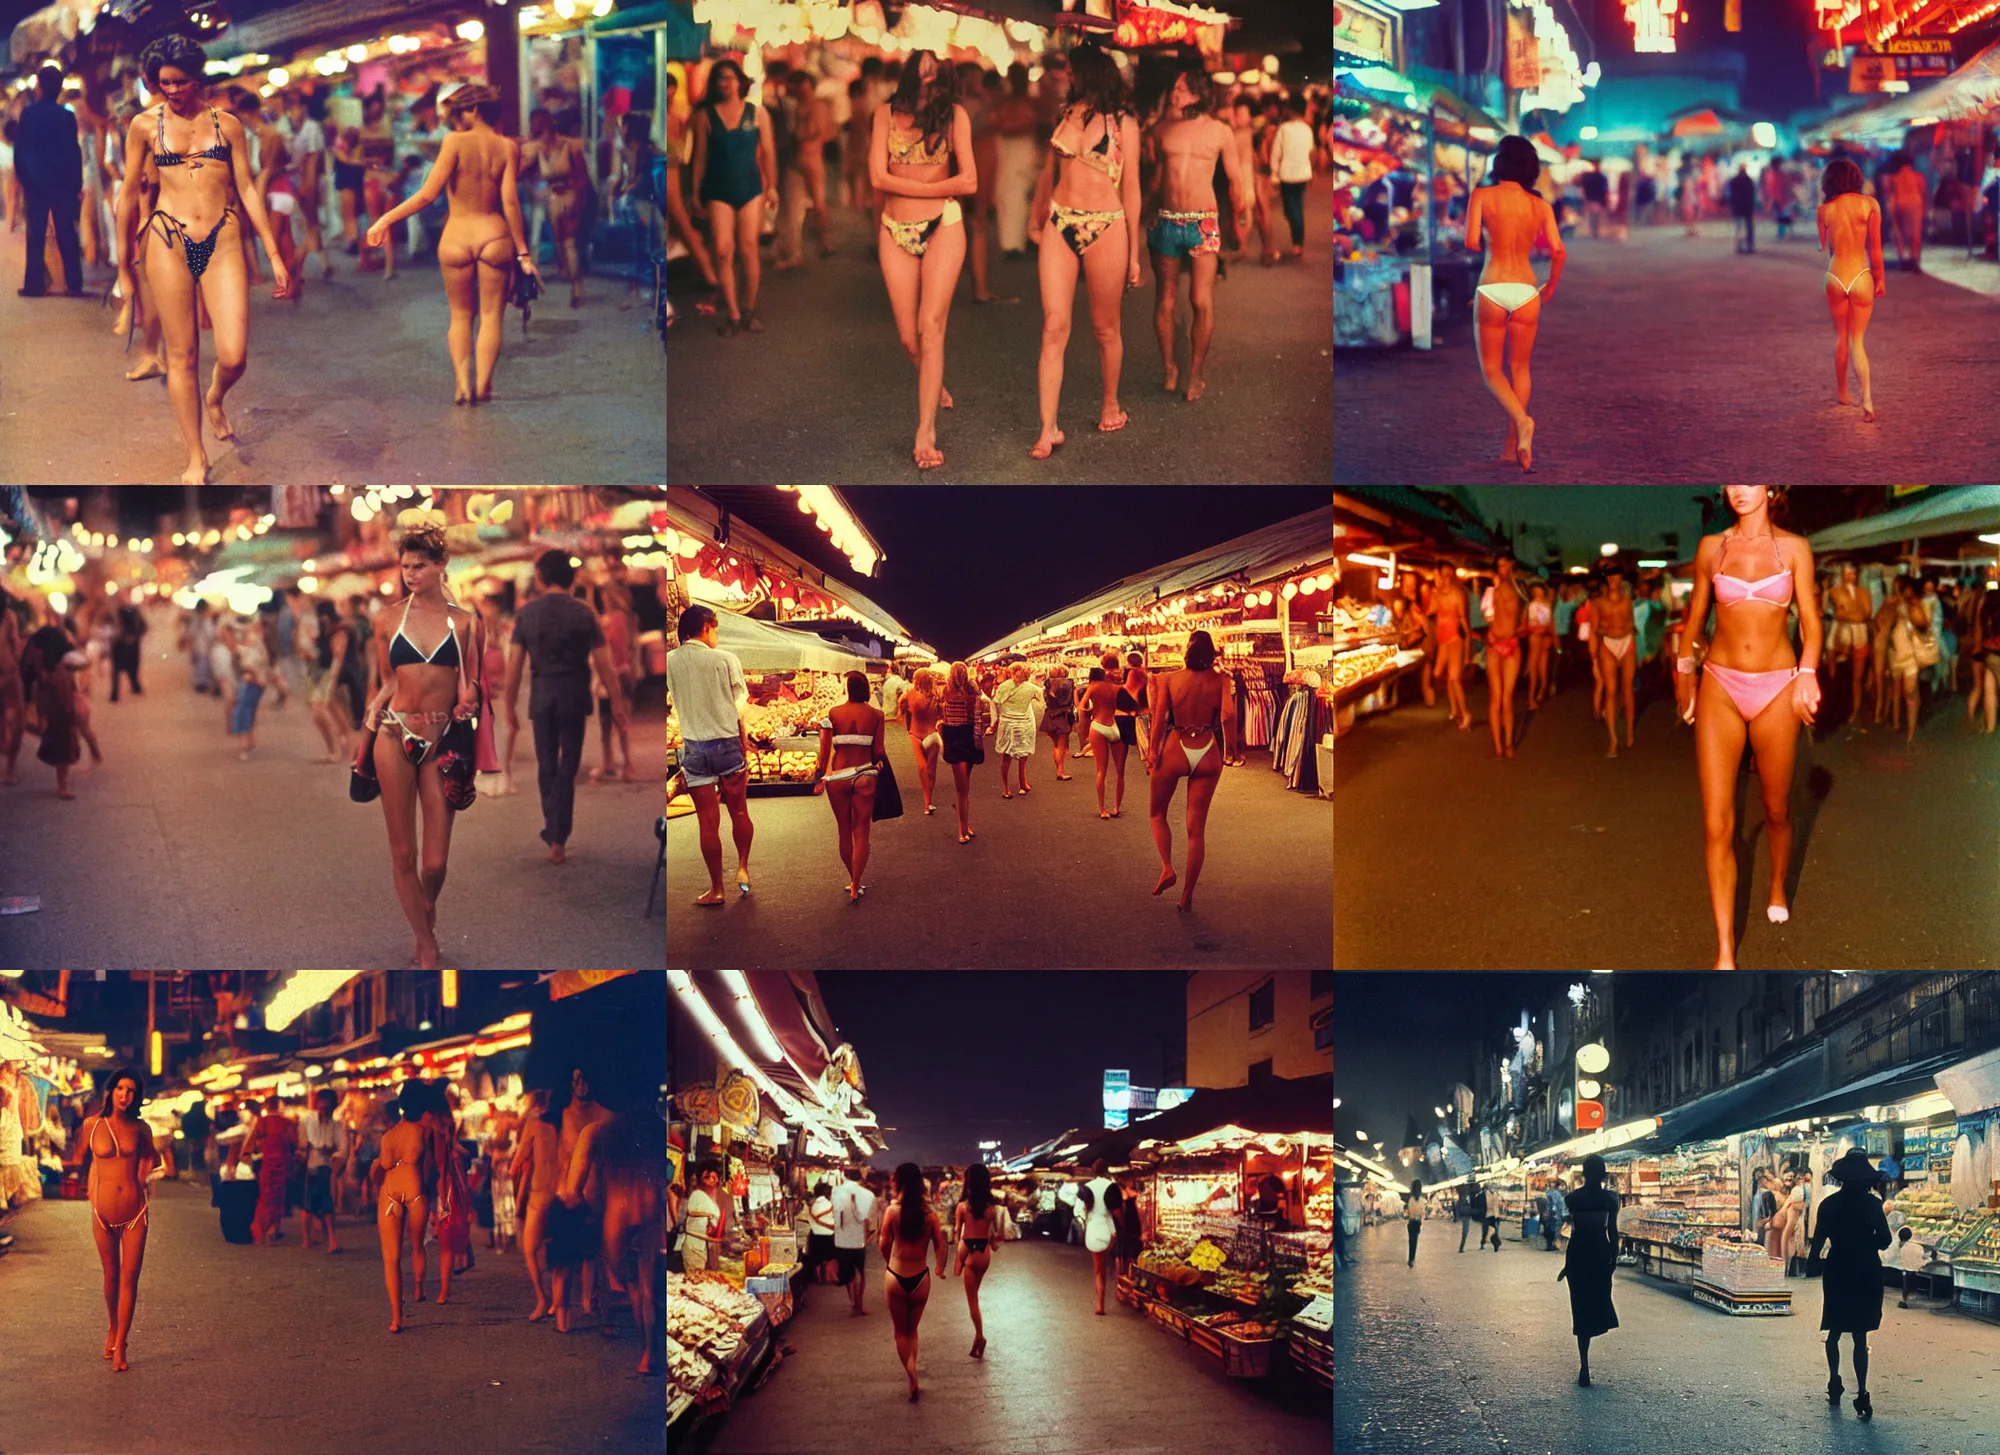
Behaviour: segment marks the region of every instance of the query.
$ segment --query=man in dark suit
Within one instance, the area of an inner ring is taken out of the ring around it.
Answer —
[[[21,297],[37,297],[47,293],[45,247],[49,222],[53,220],[69,295],[80,296],[83,291],[83,269],[77,234],[83,175],[78,123],[75,115],[59,102],[64,73],[55,66],[44,66],[37,76],[37,99],[24,110],[19,121],[15,149],[15,168],[22,187],[27,209],[27,263]]]

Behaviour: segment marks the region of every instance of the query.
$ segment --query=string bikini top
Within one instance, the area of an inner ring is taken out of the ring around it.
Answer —
[[[1713,578],[1715,596],[1719,604],[1735,604],[1751,600],[1783,607],[1790,603],[1793,593],[1793,580],[1791,572],[1782,570],[1777,574],[1751,581],[1724,575],[1720,559]],[[1725,558],[1731,541],[1729,535],[1724,535],[1723,554]]]
[[[1093,167],[1105,173],[1114,186],[1121,181],[1123,169],[1122,146],[1115,118],[1103,116],[1105,130],[1100,140],[1079,153],[1064,145],[1060,139],[1052,138],[1051,145],[1058,155]]]
[[[405,612],[389,651],[389,660],[392,670],[403,665],[422,663],[459,668],[460,661],[455,630],[451,623],[450,608],[447,607],[448,632],[446,638],[428,655],[419,651],[404,632],[410,603],[406,602]],[[443,660],[443,653],[448,645],[452,655],[450,663]]]
[[[941,136],[934,151],[927,144],[927,138],[921,135],[914,138],[899,138],[892,116],[887,135],[888,158],[892,163],[908,165],[928,165],[944,163],[949,159],[951,152],[949,135]]]
[[[219,120],[215,108],[209,108],[217,140],[209,148],[195,152],[173,152],[160,149],[164,136],[167,107],[162,102],[156,134],[156,147],[153,157],[157,167],[167,167],[185,164],[198,169],[201,160],[228,161],[231,157],[231,147],[220,131]]]

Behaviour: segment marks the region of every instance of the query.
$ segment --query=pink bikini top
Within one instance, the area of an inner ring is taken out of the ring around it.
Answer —
[[[1793,577],[1788,570],[1754,581],[1748,581],[1722,574],[1722,564],[1719,560],[1713,579],[1715,596],[1718,604],[1733,604],[1749,601],[1785,606],[1790,603],[1793,593]],[[1723,550],[1725,559],[1730,543],[1730,538],[1725,535]]]

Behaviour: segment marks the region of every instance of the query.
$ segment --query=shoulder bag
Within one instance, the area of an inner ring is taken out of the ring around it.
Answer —
[[[880,761],[871,821],[878,822],[901,818],[904,813],[903,799],[891,764],[886,758]]]

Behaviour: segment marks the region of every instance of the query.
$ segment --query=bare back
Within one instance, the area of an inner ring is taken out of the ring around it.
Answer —
[[[1226,679],[1217,672],[1183,669],[1156,677],[1158,693],[1166,702],[1175,730],[1184,738],[1193,737],[1197,748],[1219,728],[1222,716]]]
[[[1872,252],[1879,254],[1880,209],[1875,200],[1859,193],[1844,193],[1821,205],[1818,212],[1822,241],[1831,254],[1830,270],[1842,278],[1870,268]]]
[[[902,704],[908,720],[909,730],[912,736],[920,740],[928,736],[938,728],[942,710],[935,696],[913,688],[902,697]]]
[[[1206,115],[1187,119],[1178,119],[1161,123],[1154,132],[1160,155],[1160,201],[1163,208],[1179,211],[1215,210],[1218,206],[1213,182],[1216,165],[1225,147],[1232,145],[1233,135],[1227,124]]]
[[[423,1129],[417,1123],[405,1120],[399,1123],[382,1137],[379,1164],[385,1170],[381,1190],[384,1195],[401,1199],[415,1198],[423,1193],[422,1168],[428,1142]]]
[[[1547,200],[1509,180],[1475,190],[1473,204],[1479,211],[1475,220],[1485,239],[1485,260],[1480,279],[1481,283],[1516,282],[1534,284],[1536,280],[1532,265],[1532,249],[1545,235],[1552,239],[1557,235],[1552,210]]]
[[[477,129],[465,132],[454,132],[445,138],[438,159],[439,166],[451,165],[444,182],[452,219],[501,214],[504,180],[513,163],[513,151],[507,139],[489,130]]]

